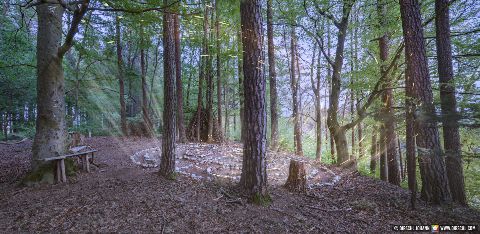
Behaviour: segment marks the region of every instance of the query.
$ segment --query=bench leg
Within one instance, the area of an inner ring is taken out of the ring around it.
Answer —
[[[62,182],[66,182],[66,176],[65,167],[65,163],[64,159],[61,159],[60,162],[61,176]]]
[[[85,156],[83,155],[81,155],[80,158],[82,165],[82,170],[85,171],[86,171],[86,169]]]
[[[88,157],[88,154],[84,156],[85,158],[85,162],[86,170],[89,174],[90,172],[90,165]]]
[[[55,162],[56,168],[56,182],[59,183],[61,182],[61,178],[62,176],[61,171],[60,160],[56,160]]]

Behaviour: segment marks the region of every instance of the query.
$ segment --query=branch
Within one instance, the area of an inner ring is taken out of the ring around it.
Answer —
[[[78,7],[74,12],[71,25],[66,37],[64,44],[58,49],[58,57],[62,58],[65,54],[73,45],[73,40],[75,35],[78,31],[78,27],[87,10],[90,0],[83,0],[79,9]]]
[[[393,59],[385,72],[380,78],[377,82],[373,90],[369,96],[366,102],[357,112],[358,117],[356,119],[349,123],[342,126],[342,128],[347,129],[349,129],[355,126],[360,122],[366,117],[366,111],[371,105],[379,96],[379,95],[384,91],[379,89],[380,87],[388,77],[389,74],[395,66],[395,65],[397,61],[400,57],[404,47],[404,43],[403,41],[397,50]]]
[[[10,65],[0,66],[0,69],[11,68],[23,66],[29,67],[36,68],[36,65],[29,64],[25,64],[21,63],[23,64],[14,64]]]
[[[315,4],[313,4],[318,13],[320,14],[328,19],[330,19],[337,28],[340,28],[340,24],[335,18],[332,14],[329,13],[325,10],[320,8],[316,2],[313,3]],[[304,0],[304,5],[306,4],[305,1],[307,0]]]

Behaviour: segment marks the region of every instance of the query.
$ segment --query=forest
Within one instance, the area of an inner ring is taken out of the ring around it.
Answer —
[[[475,0],[1,0],[0,14],[0,232],[94,232],[223,233],[228,232],[309,233],[381,233],[404,230],[433,232],[455,227],[465,231],[479,231],[480,209],[480,102],[480,4]]]

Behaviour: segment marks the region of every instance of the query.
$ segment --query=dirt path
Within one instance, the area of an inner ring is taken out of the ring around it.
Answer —
[[[160,143],[154,140],[121,140],[109,137],[96,137],[87,141],[90,145],[101,150],[95,160],[101,165],[90,174],[80,173],[66,184],[48,185],[37,187],[20,187],[15,184],[28,171],[31,142],[26,142],[16,145],[0,145],[0,232],[29,232],[38,231],[47,232],[62,231],[75,232],[84,231],[117,232],[162,232],[166,233],[259,232],[275,233],[296,232],[341,232],[345,233],[372,232],[382,233],[391,231],[391,224],[477,224],[480,219],[479,213],[469,209],[454,207],[447,208],[427,207],[420,203],[417,211],[410,211],[407,206],[409,198],[408,192],[392,185],[355,174],[342,174],[340,180],[333,186],[321,186],[309,188],[308,195],[291,194],[277,185],[271,185],[270,192],[274,201],[268,208],[248,204],[244,198],[238,197],[234,185],[227,181],[213,182],[206,179],[194,179],[186,175],[179,176],[176,181],[164,180],[156,174],[156,168],[146,168],[135,164],[130,157],[141,150],[159,147]],[[203,152],[214,146],[202,145],[197,149]],[[220,154],[224,152],[221,145],[211,151]],[[341,173],[331,168],[336,174]]]

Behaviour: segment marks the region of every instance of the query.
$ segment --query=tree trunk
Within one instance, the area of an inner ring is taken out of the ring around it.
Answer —
[[[266,106],[266,85],[261,64],[263,39],[261,1],[260,0],[240,1],[242,37],[242,43],[244,48],[243,57],[244,80],[243,84],[245,105],[244,120],[245,129],[249,129],[245,133],[244,138],[242,170],[240,184],[256,203],[268,203],[270,199],[267,189],[266,150],[267,119]]]
[[[375,129],[373,129],[372,132],[371,146],[370,157],[370,172],[373,174],[375,174],[377,162],[377,156],[378,152],[377,145],[377,133]]]
[[[33,154],[32,167],[35,171],[41,164],[41,159],[64,154],[66,149],[65,109],[64,90],[64,77],[62,63],[62,55],[59,55],[59,50],[62,37],[62,19],[64,8],[59,5],[40,4],[36,7],[38,18],[37,51],[37,101],[38,111],[36,123],[36,132],[32,149]]]
[[[382,94],[382,104],[383,102],[382,117],[385,132],[384,136],[386,138],[381,140],[386,143],[386,149],[388,169],[388,181],[393,184],[400,185],[400,172],[398,154],[396,149],[397,137],[395,131],[395,123],[393,105],[393,93],[390,87],[392,86],[391,77],[387,77],[384,85],[386,89]],[[388,42],[389,44],[388,32],[385,32],[379,39],[379,45],[381,65],[380,69],[382,78],[383,77],[387,76],[387,71],[386,64],[388,61]],[[380,30],[387,28],[387,6],[385,0],[377,0],[377,9],[378,13]]]
[[[338,27],[337,44],[335,58],[333,63],[332,86],[330,96],[330,100],[329,104],[327,124],[329,129],[334,137],[336,147],[337,159],[337,165],[341,164],[349,159],[348,151],[345,133],[345,129],[339,125],[337,114],[338,112],[339,102],[339,98],[341,90],[341,73],[343,65],[344,51],[345,42],[347,29],[348,29],[348,21],[349,15],[354,1],[344,1],[343,6],[343,13],[342,20],[338,23]]]
[[[146,133],[148,137],[152,137],[153,135],[153,131],[151,122],[148,110],[148,92],[146,78],[146,72],[147,74],[146,65],[146,57],[144,48],[145,46],[145,42],[143,30],[143,26],[141,26],[141,34],[140,57],[141,75],[142,97],[142,112],[144,123],[145,126],[147,131]]]
[[[245,121],[244,114],[244,94],[243,81],[244,77],[243,66],[243,58],[242,60],[243,51],[242,53],[243,47],[242,30],[239,30],[238,35],[238,40],[239,38],[238,45],[238,67],[239,87],[239,103],[240,107],[239,111],[240,125],[240,138],[241,142],[244,142],[243,137],[245,134],[245,130],[244,125],[245,127],[244,119]]]
[[[116,20],[116,44],[117,62],[118,74],[119,86],[119,90],[120,112],[120,122],[122,134],[125,136],[128,135],[127,127],[126,114],[125,96],[124,79],[124,75],[122,51],[121,39],[120,20],[120,19],[117,15]]]
[[[388,152],[386,139],[387,139],[386,135],[386,131],[385,126],[382,126],[380,130],[380,137],[379,141],[380,145],[380,176],[381,180],[386,181],[388,181],[388,171],[387,158],[387,154]]]
[[[326,135],[325,139],[329,138],[330,140],[330,151],[332,165],[336,160],[335,151],[335,144],[333,136],[333,132],[328,128],[328,118],[329,120],[328,113],[328,108],[327,111],[327,116],[325,122],[326,127],[327,125]],[[325,90],[328,90],[328,96],[329,98],[332,91],[332,80],[331,82],[332,76],[332,66],[329,62],[327,65],[327,76],[328,88]],[[330,31],[330,27],[328,27],[327,34],[327,56],[329,57],[331,56],[330,52],[331,42]],[[325,100],[325,104],[327,104],[327,97]]]
[[[406,114],[406,152],[407,168],[408,186],[411,193],[411,208],[415,210],[416,200],[417,187],[416,176],[416,145],[415,141],[414,120],[413,110],[414,108],[413,103],[411,99],[405,98]],[[412,89],[410,82],[406,89],[406,96],[412,96]]]
[[[273,36],[273,23],[272,0],[267,0],[267,28],[268,48],[269,70],[270,93],[271,131],[271,137],[270,148],[274,150],[278,149],[278,106],[277,101],[278,97],[277,90],[277,86],[275,62],[275,52]]]
[[[437,123],[434,119],[435,113],[435,108],[433,104],[433,96],[428,69],[420,8],[417,0],[405,0],[400,2],[400,7],[405,45],[405,54],[407,67],[406,72],[406,81],[407,89],[411,89],[407,98],[413,98],[418,105],[416,111],[415,125],[416,143],[419,150],[419,160],[420,170],[423,171],[422,184],[423,198],[427,201],[436,204],[442,204],[448,202],[451,198],[447,177],[446,178],[445,164],[439,138]]]
[[[438,69],[440,84],[440,94],[442,114],[443,132],[444,144],[446,156],[446,170],[453,201],[455,201],[463,205],[467,205],[465,190],[465,184],[464,180],[463,167],[459,129],[457,118],[458,113],[456,108],[455,89],[453,82],[453,75],[452,56],[450,36],[449,7],[449,0],[435,0],[435,9],[436,15],[435,19],[436,27],[436,42],[438,61]]]
[[[292,26],[291,33],[291,43],[290,47],[291,53],[291,71],[290,76],[292,96],[292,104],[294,123],[294,141],[297,155],[303,156],[302,139],[299,105],[300,105],[298,98],[299,92],[299,75],[297,76],[296,66],[297,58],[296,46],[297,47],[295,28]]]
[[[400,167],[401,177],[402,182],[405,178],[405,169],[404,171],[405,165],[403,163],[402,157],[403,159],[401,147],[400,137],[397,137],[397,141],[398,151]]]
[[[175,45],[175,61],[176,67],[175,65],[176,71],[175,73],[176,77],[176,93],[177,113],[177,117],[176,121],[177,125],[178,138],[179,142],[183,143],[187,142],[185,131],[184,122],[183,98],[183,88],[182,75],[181,50],[180,31],[180,27],[179,16],[177,13],[174,17],[174,23]]]
[[[174,15],[166,11],[163,15],[163,21],[164,65],[164,100],[163,123],[162,154],[159,173],[166,178],[173,179],[175,176],[175,162],[176,158],[175,133],[175,118],[176,114],[175,107],[176,100],[175,89],[175,53],[174,24]],[[164,6],[169,4],[174,0],[164,0]]]
[[[215,3],[215,10],[216,20],[215,24],[216,38],[216,45],[217,49],[216,54],[216,66],[217,74],[216,72],[217,80],[217,123],[220,137],[219,142],[223,141],[222,118],[222,92],[221,71],[221,65],[220,54],[221,50],[220,41],[220,32],[219,15],[220,13],[218,7],[218,0],[216,0]]]
[[[208,53],[208,38],[209,34],[208,15],[208,7],[205,7],[204,18],[204,22],[203,29],[204,33],[203,38],[203,43],[202,41],[203,46],[202,51],[200,55],[200,63],[199,82],[198,91],[196,119],[197,118],[196,124],[197,123],[196,127],[197,141],[201,141],[201,126],[200,126],[203,107],[203,81],[205,78],[205,72],[206,62],[207,64],[205,57]]]
[[[320,50],[318,51],[317,66],[317,78],[314,82],[313,77],[313,67],[315,59],[315,52],[316,46],[314,46],[313,49],[311,76],[312,77],[311,81],[314,95],[315,95],[315,117],[316,123],[315,121],[316,127],[315,131],[317,146],[316,144],[315,156],[315,160],[322,161],[322,115],[321,102],[322,100],[320,96],[320,91],[321,71],[320,67],[321,61],[321,54]]]
[[[213,105],[213,92],[214,88],[213,81],[213,61],[212,56],[214,55],[210,52],[209,45],[211,42],[210,27],[209,27],[207,43],[206,50],[207,59],[206,60],[206,70],[207,86],[206,90],[207,108],[208,131],[208,135],[207,142],[210,143],[214,142],[213,133],[214,126]],[[208,15],[206,21],[209,26],[208,19]],[[207,9],[210,6],[206,6]]]
[[[295,160],[291,160],[290,163],[289,168],[289,172],[287,180],[284,186],[288,191],[292,192],[296,192],[305,193],[306,191],[307,178],[306,177],[305,163],[300,161]]]

